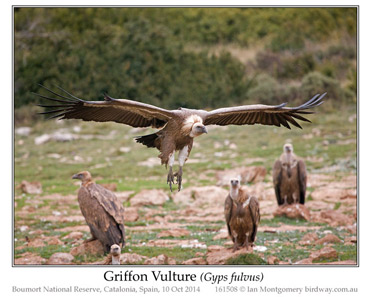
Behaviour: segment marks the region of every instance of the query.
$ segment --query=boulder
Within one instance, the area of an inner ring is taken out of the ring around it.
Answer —
[[[45,264],[47,260],[38,255],[30,252],[26,252],[26,253],[21,254],[19,258],[14,259],[14,264],[17,265],[36,265]]]
[[[279,260],[276,256],[269,256],[267,259],[267,261],[269,265],[273,265],[278,264]]]
[[[76,241],[77,240],[81,239],[83,237],[83,233],[79,231],[75,231],[71,232],[67,235],[62,238],[62,239],[66,240],[67,239],[72,239]]]
[[[137,264],[143,261],[144,260],[148,259],[148,257],[144,256],[134,253],[124,253],[120,255],[120,263],[123,264]]]
[[[330,243],[337,243],[342,241],[335,235],[333,234],[328,234],[323,237],[324,238],[319,239],[316,241],[315,242],[316,245],[320,245]]]
[[[125,222],[134,222],[138,220],[139,216],[138,212],[138,208],[134,207],[126,207],[124,213],[124,218]]]
[[[29,194],[41,194],[42,192],[42,187],[41,183],[37,181],[33,182],[29,182],[24,180],[24,181],[21,182],[20,187],[23,192]]]
[[[273,214],[275,217],[284,216],[282,217],[287,217],[293,219],[303,219],[307,221],[311,220],[310,219],[310,213],[307,207],[301,204],[290,204],[292,205],[287,205],[279,206],[275,211]]]
[[[328,246],[321,249],[310,254],[310,259],[311,257],[313,261],[318,261],[323,259],[336,258],[338,254],[334,248]]]
[[[169,200],[169,196],[162,190],[154,189],[150,189],[152,190],[143,190],[136,195],[130,199],[131,206],[156,205],[162,205],[167,201]]]
[[[187,265],[206,265],[207,263],[205,259],[201,257],[197,257],[199,258],[195,258],[189,259],[187,260],[182,262],[182,264]]]
[[[303,236],[301,240],[299,242],[300,245],[308,245],[315,244],[315,240],[316,242],[318,239],[318,237],[316,233],[307,233],[307,234]]]
[[[338,226],[342,226],[351,225],[353,222],[353,218],[344,214],[339,211],[333,210],[325,210],[327,211],[322,211],[319,216],[318,221],[327,223],[331,226],[335,227]]]
[[[156,257],[153,257],[149,259],[145,260],[144,264],[147,265],[175,265],[176,263],[176,261],[174,259],[170,258],[167,256],[163,254],[160,255]]]
[[[208,206],[220,206],[224,205],[224,201],[228,194],[228,191],[220,187],[214,186],[206,186],[204,187],[193,187],[187,188],[179,192],[174,195],[173,200],[176,204],[184,204],[188,205],[192,204],[195,207],[199,207],[207,205]]]
[[[104,253],[104,251],[103,246],[99,240],[92,240],[94,241],[85,242],[80,245],[75,247],[71,249],[70,253],[74,256],[79,255],[91,254],[96,255],[103,255]]]
[[[47,262],[48,265],[65,265],[72,264],[72,262],[74,258],[74,256],[69,253],[64,253],[58,252],[60,253],[55,253],[51,256]]]

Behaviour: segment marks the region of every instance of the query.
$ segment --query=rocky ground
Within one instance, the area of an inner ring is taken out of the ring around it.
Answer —
[[[84,243],[90,237],[89,230],[80,211],[77,201],[78,182],[70,179],[72,175],[83,170],[89,170],[97,182],[114,191],[125,207],[126,246],[122,251],[121,264],[178,264],[190,265],[251,264],[260,265],[357,264],[357,241],[356,114],[351,109],[312,116],[312,124],[303,123],[303,130],[266,127],[257,125],[253,127],[210,127],[209,134],[196,139],[191,155],[184,168],[183,177],[183,190],[171,193],[166,184],[166,171],[157,158],[157,152],[133,142],[135,136],[151,133],[151,129],[134,129],[113,123],[96,124],[77,121],[40,121],[29,127],[15,127],[14,265],[63,264],[99,264],[104,262],[106,257],[99,242]],[[241,175],[244,187],[260,199],[261,219],[253,254],[243,249],[233,253],[231,247],[232,243],[227,234],[223,211],[230,176]],[[295,152],[305,160],[309,174],[305,207],[296,205],[278,208],[273,190],[271,173],[273,161],[279,156],[285,141],[293,142]]]
[[[308,188],[316,188],[308,195],[306,205],[292,205],[278,208],[271,183],[264,182],[265,173],[260,166],[242,168],[256,180],[243,187],[258,197],[261,209],[261,223],[258,230],[257,243],[251,256],[244,248],[233,254],[224,221],[224,201],[228,191],[220,186],[190,187],[169,196],[169,192],[162,190],[143,190],[133,196],[133,191],[115,192],[119,199],[125,204],[131,203],[125,209],[127,244],[121,253],[121,264],[164,264],[205,265],[234,264],[233,259],[239,259],[241,264],[356,264],[356,249],[357,243],[356,230],[357,211],[356,176],[351,175],[335,181],[326,175],[310,174],[308,180]],[[104,260],[103,249],[98,241],[83,243],[89,236],[89,231],[80,212],[75,194],[65,195],[53,194],[39,197],[42,191],[40,184],[30,184],[24,181],[21,185],[23,192],[35,193],[33,199],[24,200],[24,205],[16,214],[18,218],[15,223],[16,233],[16,257],[15,264],[102,264]],[[231,170],[215,172],[220,185]],[[25,193],[16,197],[16,205],[22,198]],[[104,185],[114,190],[114,184]],[[153,255],[148,255],[148,249],[153,250]]]

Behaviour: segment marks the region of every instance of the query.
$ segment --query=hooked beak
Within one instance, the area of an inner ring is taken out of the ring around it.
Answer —
[[[72,179],[80,179],[80,175],[78,174],[76,174],[72,176]]]
[[[208,132],[205,126],[202,127],[202,132],[207,134]]]

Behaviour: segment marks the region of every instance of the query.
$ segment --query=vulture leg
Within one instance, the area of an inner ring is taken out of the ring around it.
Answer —
[[[182,187],[181,188],[182,182],[182,173],[183,173],[182,169],[186,160],[187,160],[189,153],[189,149],[188,145],[186,146],[184,146],[183,149],[180,150],[179,155],[179,170],[175,175],[177,178],[178,187],[178,191],[180,191]]]
[[[171,153],[171,154],[169,158],[168,164],[169,166],[169,170],[167,178],[167,185],[168,183],[171,191],[172,193],[172,184],[174,184],[174,175],[172,171],[172,169],[174,162],[174,153],[176,152]]]
[[[182,181],[182,168],[180,165],[178,172],[177,172],[173,175],[176,176],[177,180],[178,187],[178,191],[182,190],[181,189]]]

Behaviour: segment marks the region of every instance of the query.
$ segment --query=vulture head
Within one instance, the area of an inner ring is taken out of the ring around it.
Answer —
[[[185,119],[183,123],[182,130],[183,134],[188,135],[193,138],[199,136],[204,133],[207,133],[207,130],[201,118],[197,115],[192,115]]]
[[[72,179],[77,179],[81,180],[83,184],[91,181],[92,180],[90,172],[86,171],[81,171],[83,172],[80,172],[72,176]]]
[[[113,256],[119,256],[121,253],[121,249],[119,245],[115,244],[113,244],[110,249],[110,254]]]
[[[233,178],[230,180],[230,195],[232,199],[237,199],[238,195],[238,193],[240,186],[240,176]]]
[[[292,153],[293,151],[293,145],[289,143],[286,143],[283,148],[284,153]]]

